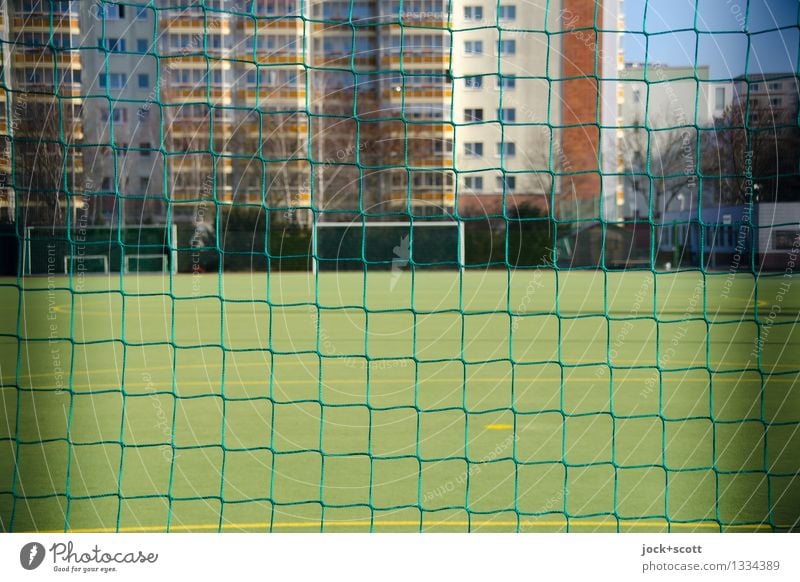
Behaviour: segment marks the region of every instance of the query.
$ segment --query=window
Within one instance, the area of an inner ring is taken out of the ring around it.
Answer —
[[[104,39],[100,38],[97,45],[110,52],[124,52],[126,46],[125,39],[121,38],[106,38]]]
[[[138,74],[138,87],[141,89],[148,89],[150,86],[149,74]]]
[[[516,176],[498,176],[496,179],[497,189],[499,190],[512,191],[516,190]]]
[[[479,6],[464,6],[464,16],[465,20],[469,20],[474,21],[483,19],[483,7]]]
[[[140,191],[140,192],[145,193],[148,191],[149,182],[149,178],[145,177],[140,177],[139,183]]]
[[[148,52],[149,46],[148,40],[146,39],[137,39],[137,52],[141,53],[145,53]]]
[[[483,177],[479,176],[467,176],[464,183],[466,188],[473,191],[483,191]]]
[[[138,7],[137,8],[137,12],[136,16],[137,20],[147,20],[148,16],[148,10],[146,6],[140,6]]]
[[[140,107],[137,112],[137,117],[139,121],[145,121],[149,119],[150,111],[149,107]]]
[[[498,88],[503,89],[514,89],[516,86],[516,80],[515,76],[500,76],[498,79]]]
[[[498,55],[511,55],[516,54],[516,40],[502,40],[498,42]]]
[[[483,142],[466,142],[465,144],[464,151],[465,155],[469,157],[479,157],[483,156]]]
[[[445,119],[449,118],[450,112],[448,106],[440,103],[434,104],[407,104],[402,111],[403,115],[406,119],[424,119],[428,120],[439,119]]]
[[[112,188],[111,182],[111,178],[107,176],[106,176],[102,178],[101,185],[101,190],[106,191],[110,191]]]
[[[633,89],[632,94],[633,102],[635,103],[639,103],[641,99],[641,93],[640,89],[636,88],[638,89]]]
[[[483,42],[479,40],[469,40],[464,42],[464,51],[466,55],[479,55],[483,53]]]
[[[468,108],[464,110],[464,117],[466,122],[483,121],[483,109],[479,108]]]
[[[715,110],[723,110],[725,107],[725,90],[722,86],[715,89]]]
[[[508,157],[512,157],[516,155],[516,148],[514,142],[501,142],[497,143],[496,150],[498,157],[503,156]]]
[[[106,20],[120,20],[125,18],[125,5],[117,4],[106,3],[97,5],[97,16]]]
[[[151,143],[149,142],[141,142],[139,145],[141,152],[140,150],[140,155],[143,157],[149,157],[151,154]]]
[[[481,89],[482,85],[483,78],[479,76],[473,76],[471,77],[465,77],[464,82],[466,88],[475,89]]]
[[[120,107],[114,107],[112,117],[114,123],[118,123],[122,124],[127,123],[127,109]]]
[[[782,104],[782,99],[780,98],[774,98],[772,99],[771,100],[771,105],[780,107]]]
[[[435,140],[433,143],[433,152],[438,155],[445,155],[452,152],[452,140],[447,139],[443,140]]]
[[[498,110],[498,119],[503,122],[513,123],[516,122],[516,112],[515,108],[502,108]]]
[[[516,6],[512,5],[500,5],[498,8],[498,19],[508,21],[516,19]]]
[[[772,90],[781,90],[782,86],[782,84],[778,82],[774,82],[769,84],[769,89]]]
[[[127,76],[122,73],[114,73],[102,74],[99,75],[99,83],[101,88],[106,88],[118,90],[124,89],[127,83]]]
[[[751,90],[754,91],[759,91],[759,84],[757,83],[755,83],[751,85]]]
[[[800,230],[775,230],[773,233],[773,246],[775,250],[791,250],[800,244]]]

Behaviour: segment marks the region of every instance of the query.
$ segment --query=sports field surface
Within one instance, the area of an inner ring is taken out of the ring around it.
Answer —
[[[795,278],[726,274],[520,270],[468,272],[273,274],[135,275],[2,279],[0,287],[0,531],[763,531],[797,529],[800,516],[800,299]]]

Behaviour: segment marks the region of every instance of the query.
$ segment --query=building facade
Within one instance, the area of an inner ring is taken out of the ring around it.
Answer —
[[[75,191],[85,193],[92,221],[139,222],[194,219],[197,206],[204,203],[266,205],[308,225],[312,206],[325,220],[345,219],[353,214],[396,215],[502,214],[504,207],[525,202],[570,216],[601,213],[614,189],[606,174],[613,174],[617,148],[608,97],[616,94],[613,77],[602,72],[617,65],[618,35],[602,32],[605,22],[616,22],[619,3],[582,0],[504,0],[499,4],[485,0],[358,0],[255,0],[190,2],[174,0],[139,3],[12,0],[3,14],[2,29],[6,35],[3,75],[14,90],[44,89],[41,93],[71,115],[71,137],[82,145],[69,154]],[[2,94],[7,125],[14,95]],[[49,37],[52,11],[56,28]]]
[[[83,153],[79,145],[84,138],[82,117],[84,102],[81,91],[81,29],[80,16],[75,2],[38,0],[8,0],[0,5],[2,44],[2,76],[5,89],[0,92],[0,104],[4,110],[0,125],[2,129],[0,203],[6,216],[30,224],[56,224],[65,222],[67,216],[82,204],[83,178]]]
[[[85,188],[93,194],[88,200],[95,203],[87,210],[91,221],[116,222],[121,215],[125,222],[137,224],[147,220],[164,220],[167,205],[163,199],[163,157],[160,146],[160,115],[153,103],[157,98],[158,73],[155,55],[155,11],[143,6],[124,4],[79,2],[82,26],[81,47],[83,78],[85,145],[84,150]]]
[[[697,153],[698,128],[709,126],[709,94],[715,90],[708,82],[709,70],[708,66],[690,67],[679,67],[656,64],[626,63],[619,72],[617,136],[618,144],[617,173],[619,177],[617,189],[617,215],[623,219],[633,219],[646,217],[653,213],[657,215],[691,205],[698,195],[699,186],[695,178],[699,172],[699,157]]]

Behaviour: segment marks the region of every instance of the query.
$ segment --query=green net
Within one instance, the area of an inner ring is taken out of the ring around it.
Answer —
[[[0,7],[1,86],[0,229],[0,531],[794,531],[800,518],[800,296],[794,288],[800,244],[797,3],[543,0],[339,0],[152,0],[148,2],[9,0]]]

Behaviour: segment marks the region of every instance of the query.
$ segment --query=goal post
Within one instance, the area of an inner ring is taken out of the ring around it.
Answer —
[[[98,225],[73,227],[28,226],[25,230],[25,236],[22,246],[22,275],[50,274],[74,271],[76,261],[91,261],[91,267],[102,266],[102,272],[84,265],[84,273],[143,272],[177,273],[178,246],[177,227],[174,223],[151,225],[127,225],[120,230],[115,226]],[[155,269],[149,267],[155,264]]]
[[[328,270],[357,270],[365,268],[395,270],[411,267],[418,268],[463,269],[465,264],[464,221],[429,221],[343,222],[316,222],[312,231],[312,273]]]

